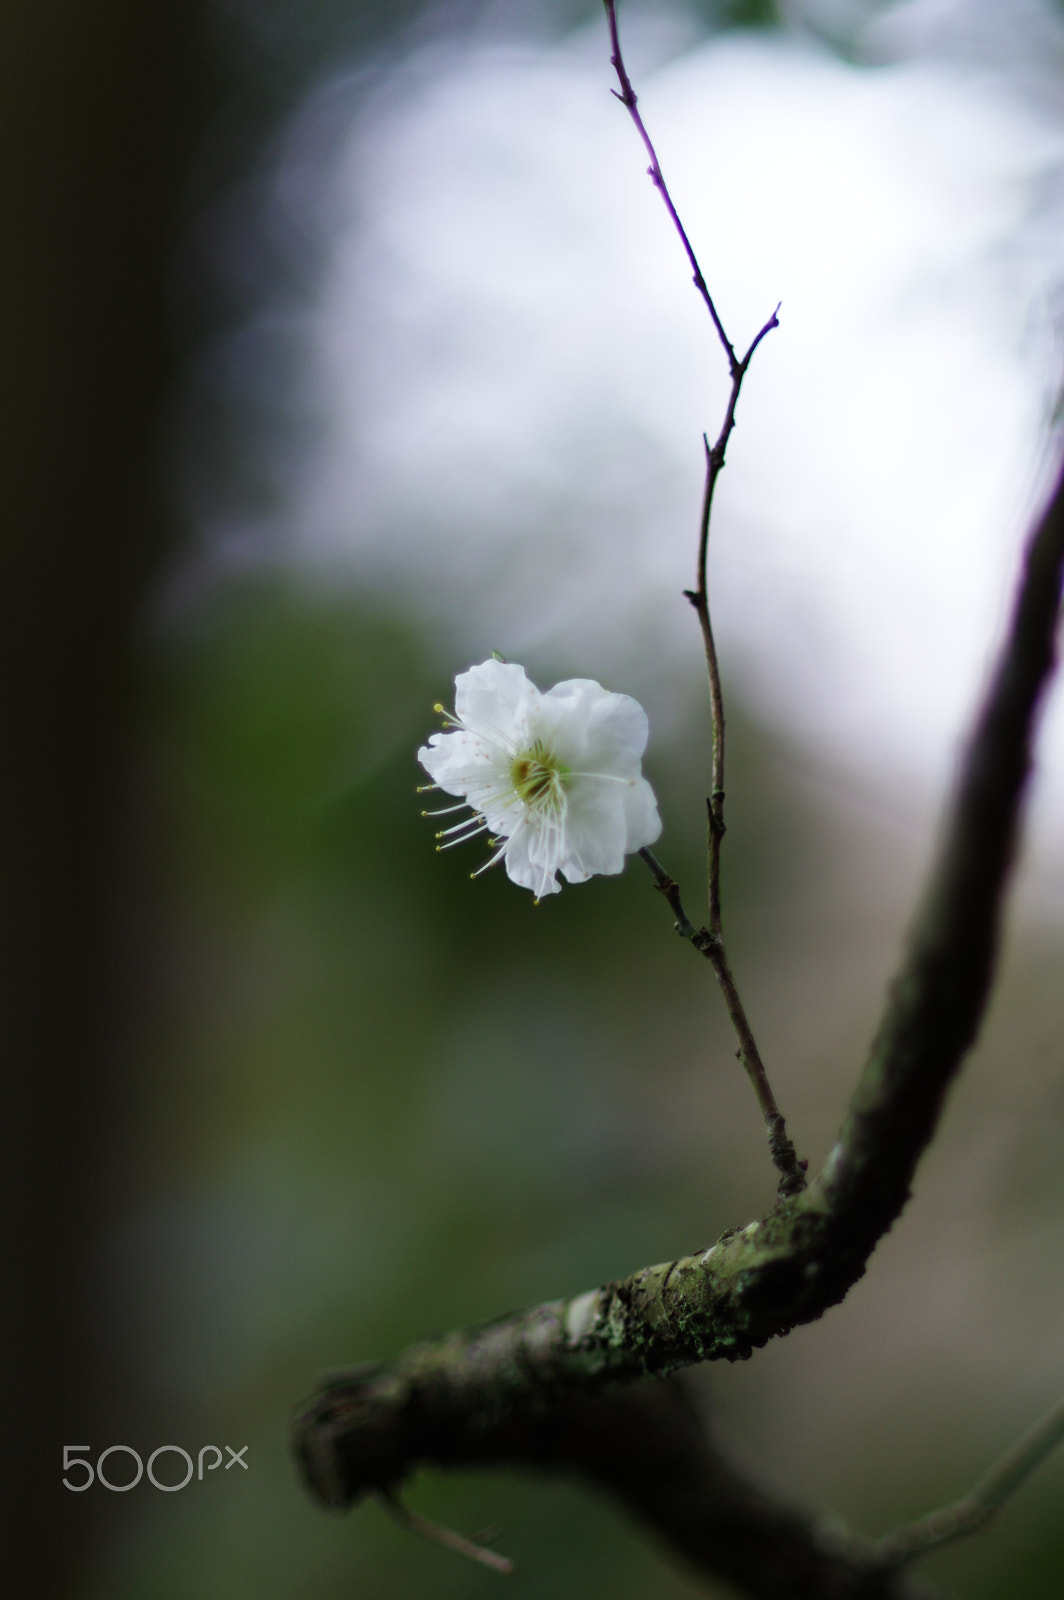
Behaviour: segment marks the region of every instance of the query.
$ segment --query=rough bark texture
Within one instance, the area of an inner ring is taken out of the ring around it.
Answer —
[[[512,1464],[576,1470],[618,1495],[704,1571],[729,1578],[754,1596],[898,1595],[915,1592],[876,1566],[867,1548],[826,1542],[809,1521],[774,1506],[728,1472],[703,1434],[683,1433],[663,1466],[662,1418],[673,1403],[668,1385],[625,1391],[618,1383],[667,1374],[701,1360],[738,1359],[838,1303],[864,1272],[869,1255],[905,1205],[916,1164],[933,1134],[946,1091],[978,1031],[993,973],[1005,886],[1014,854],[1038,703],[1052,669],[1064,550],[1064,479],[1060,480],[1031,540],[1008,637],[965,757],[939,854],[836,1146],[806,1192],[779,1201],[763,1219],[729,1232],[705,1251],[651,1267],[566,1302],[558,1301],[412,1347],[387,1365],[342,1373],[309,1401],[296,1419],[294,1446],[310,1489],[329,1506],[348,1506],[369,1490],[397,1484],[418,1464]],[[624,1426],[637,1431],[640,1448],[620,1448]]]
[[[514,1467],[579,1476],[645,1523],[687,1563],[731,1581],[756,1600],[934,1600],[941,1592],[878,1560],[871,1543],[847,1534],[828,1519],[773,1500],[726,1463],[716,1449],[707,1420],[682,1375],[654,1383],[609,1387],[597,1395],[570,1390],[491,1429],[483,1420],[475,1435],[463,1427],[444,1428],[434,1436],[434,1458],[439,1464]],[[339,1378],[334,1395],[340,1413],[321,1423],[332,1402],[322,1395],[313,1437],[318,1440],[340,1424],[325,1450],[336,1449],[344,1471],[359,1471],[357,1432],[351,1429],[352,1382],[362,1385],[366,1403],[361,1422],[371,1429],[378,1369],[365,1368],[359,1378]],[[388,1405],[377,1420],[394,1432],[394,1410]],[[346,1504],[342,1480],[331,1485],[338,1508]],[[408,1397],[416,1410],[413,1386]]]

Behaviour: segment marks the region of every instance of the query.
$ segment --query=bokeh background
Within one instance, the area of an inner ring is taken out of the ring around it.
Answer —
[[[9,697],[4,1048],[11,1115],[2,1207],[10,1261],[4,1321],[10,1592],[65,1600],[479,1596],[502,1580],[400,1531],[376,1505],[332,1519],[305,1498],[287,1455],[288,1414],[320,1372],[706,1244],[771,1202],[771,1168],[715,993],[640,870],[565,892],[537,909],[498,872],[469,883],[476,852],[434,855],[414,758],[456,673],[497,647],[542,683],[590,675],[648,705],[666,863],[697,902],[709,750],[700,658],[688,605],[704,428],[715,431],[725,386],[719,358],[610,83],[602,17],[582,0],[447,5],[278,0],[89,7],[58,3],[1,22],[7,183],[4,598]],[[1002,621],[1019,542],[1055,454],[1064,224],[1064,13],[1046,0],[796,1],[624,9],[630,70],[725,317],[741,345],[782,298],[782,326],[757,356],[720,493],[713,576],[731,727],[724,908],[737,972],[797,1144],[815,1165],[829,1150],[928,857],[960,736]],[[844,1306],[740,1366],[704,1374],[706,1402],[733,1456],[779,1490],[876,1532],[955,1496],[1063,1390],[1061,960],[1064,950],[1064,720],[1052,709],[992,1016],[907,1211]],[[707,1591],[580,1487],[514,1477],[422,1474],[410,1504],[468,1533],[497,1524],[516,1596],[683,1596]],[[1060,1594],[1064,1462],[1055,1461],[1022,1493],[996,1532],[927,1564],[971,1600]],[[248,1471],[223,1469],[177,1493],[63,1489],[62,1446],[248,1445]]]

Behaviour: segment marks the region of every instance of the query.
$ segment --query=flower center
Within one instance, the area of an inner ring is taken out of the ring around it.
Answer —
[[[561,798],[562,784],[569,771],[541,741],[537,741],[532,747],[516,755],[510,764],[510,780],[516,795],[527,805],[537,807],[554,802]]]

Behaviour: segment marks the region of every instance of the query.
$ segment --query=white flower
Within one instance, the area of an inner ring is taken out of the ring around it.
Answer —
[[[488,832],[496,852],[479,872],[504,859],[508,876],[540,897],[559,891],[558,870],[571,883],[586,881],[592,874],[618,874],[626,856],[654,842],[662,829],[653,792],[639,769],[648,734],[647,716],[635,699],[607,691],[590,679],[566,680],[542,695],[519,665],[490,659],[457,676],[454,716],[444,712],[451,729],[432,735],[417,757],[439,790],[464,798],[464,804],[446,808],[449,813],[468,809],[471,815],[439,834],[442,849]]]

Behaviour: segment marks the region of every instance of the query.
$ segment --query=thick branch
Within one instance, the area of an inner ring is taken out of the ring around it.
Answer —
[[[652,1385],[613,1387],[597,1395],[570,1392],[514,1422],[471,1429],[458,1420],[437,1443],[447,1464],[521,1468],[579,1476],[636,1516],[688,1564],[731,1582],[759,1600],[941,1600],[940,1592],[882,1562],[874,1542],[856,1537],[800,1508],[778,1504],[733,1469],[719,1454],[698,1403],[681,1376]],[[404,1401],[382,1369],[365,1368],[337,1378],[297,1423],[303,1469],[313,1490],[338,1508],[347,1504],[332,1478],[320,1478],[323,1463],[331,1474],[334,1450],[319,1447],[333,1432],[340,1459],[356,1442],[348,1421],[355,1406],[369,1431],[378,1405],[383,1426],[393,1431],[396,1412],[421,1402],[412,1380]]]
[[[1052,668],[1064,549],[1064,483],[1061,478],[1030,544],[1008,637],[968,748],[938,858],[838,1141],[822,1172],[804,1194],[779,1201],[762,1220],[725,1234],[712,1248],[638,1272],[567,1302],[559,1301],[413,1347],[387,1366],[344,1379],[311,1400],[297,1422],[295,1445],[313,1490],[329,1505],[347,1505],[369,1490],[398,1484],[419,1462],[541,1462],[537,1439],[562,1423],[570,1408],[614,1382],[667,1373],[702,1359],[738,1359],[838,1303],[863,1273],[868,1256],[903,1208],[918,1159],[933,1133],[944,1095],[978,1029],[990,984],[999,934],[1001,902],[1014,851],[1038,705]],[[703,1494],[695,1491],[682,1516],[694,1526],[707,1513]],[[662,1508],[645,1513],[664,1528]]]
[[[869,1250],[902,1209],[918,1157],[932,1136],[945,1091],[976,1036],[991,984],[999,937],[1002,898],[1016,850],[1021,802],[1031,766],[1036,713],[1055,662],[1055,638],[1064,560],[1064,472],[1029,544],[1007,639],[967,749],[938,856],[918,910],[903,963],[889,993],[885,1011],[835,1149],[818,1178],[811,1204],[838,1215],[864,1216]]]

